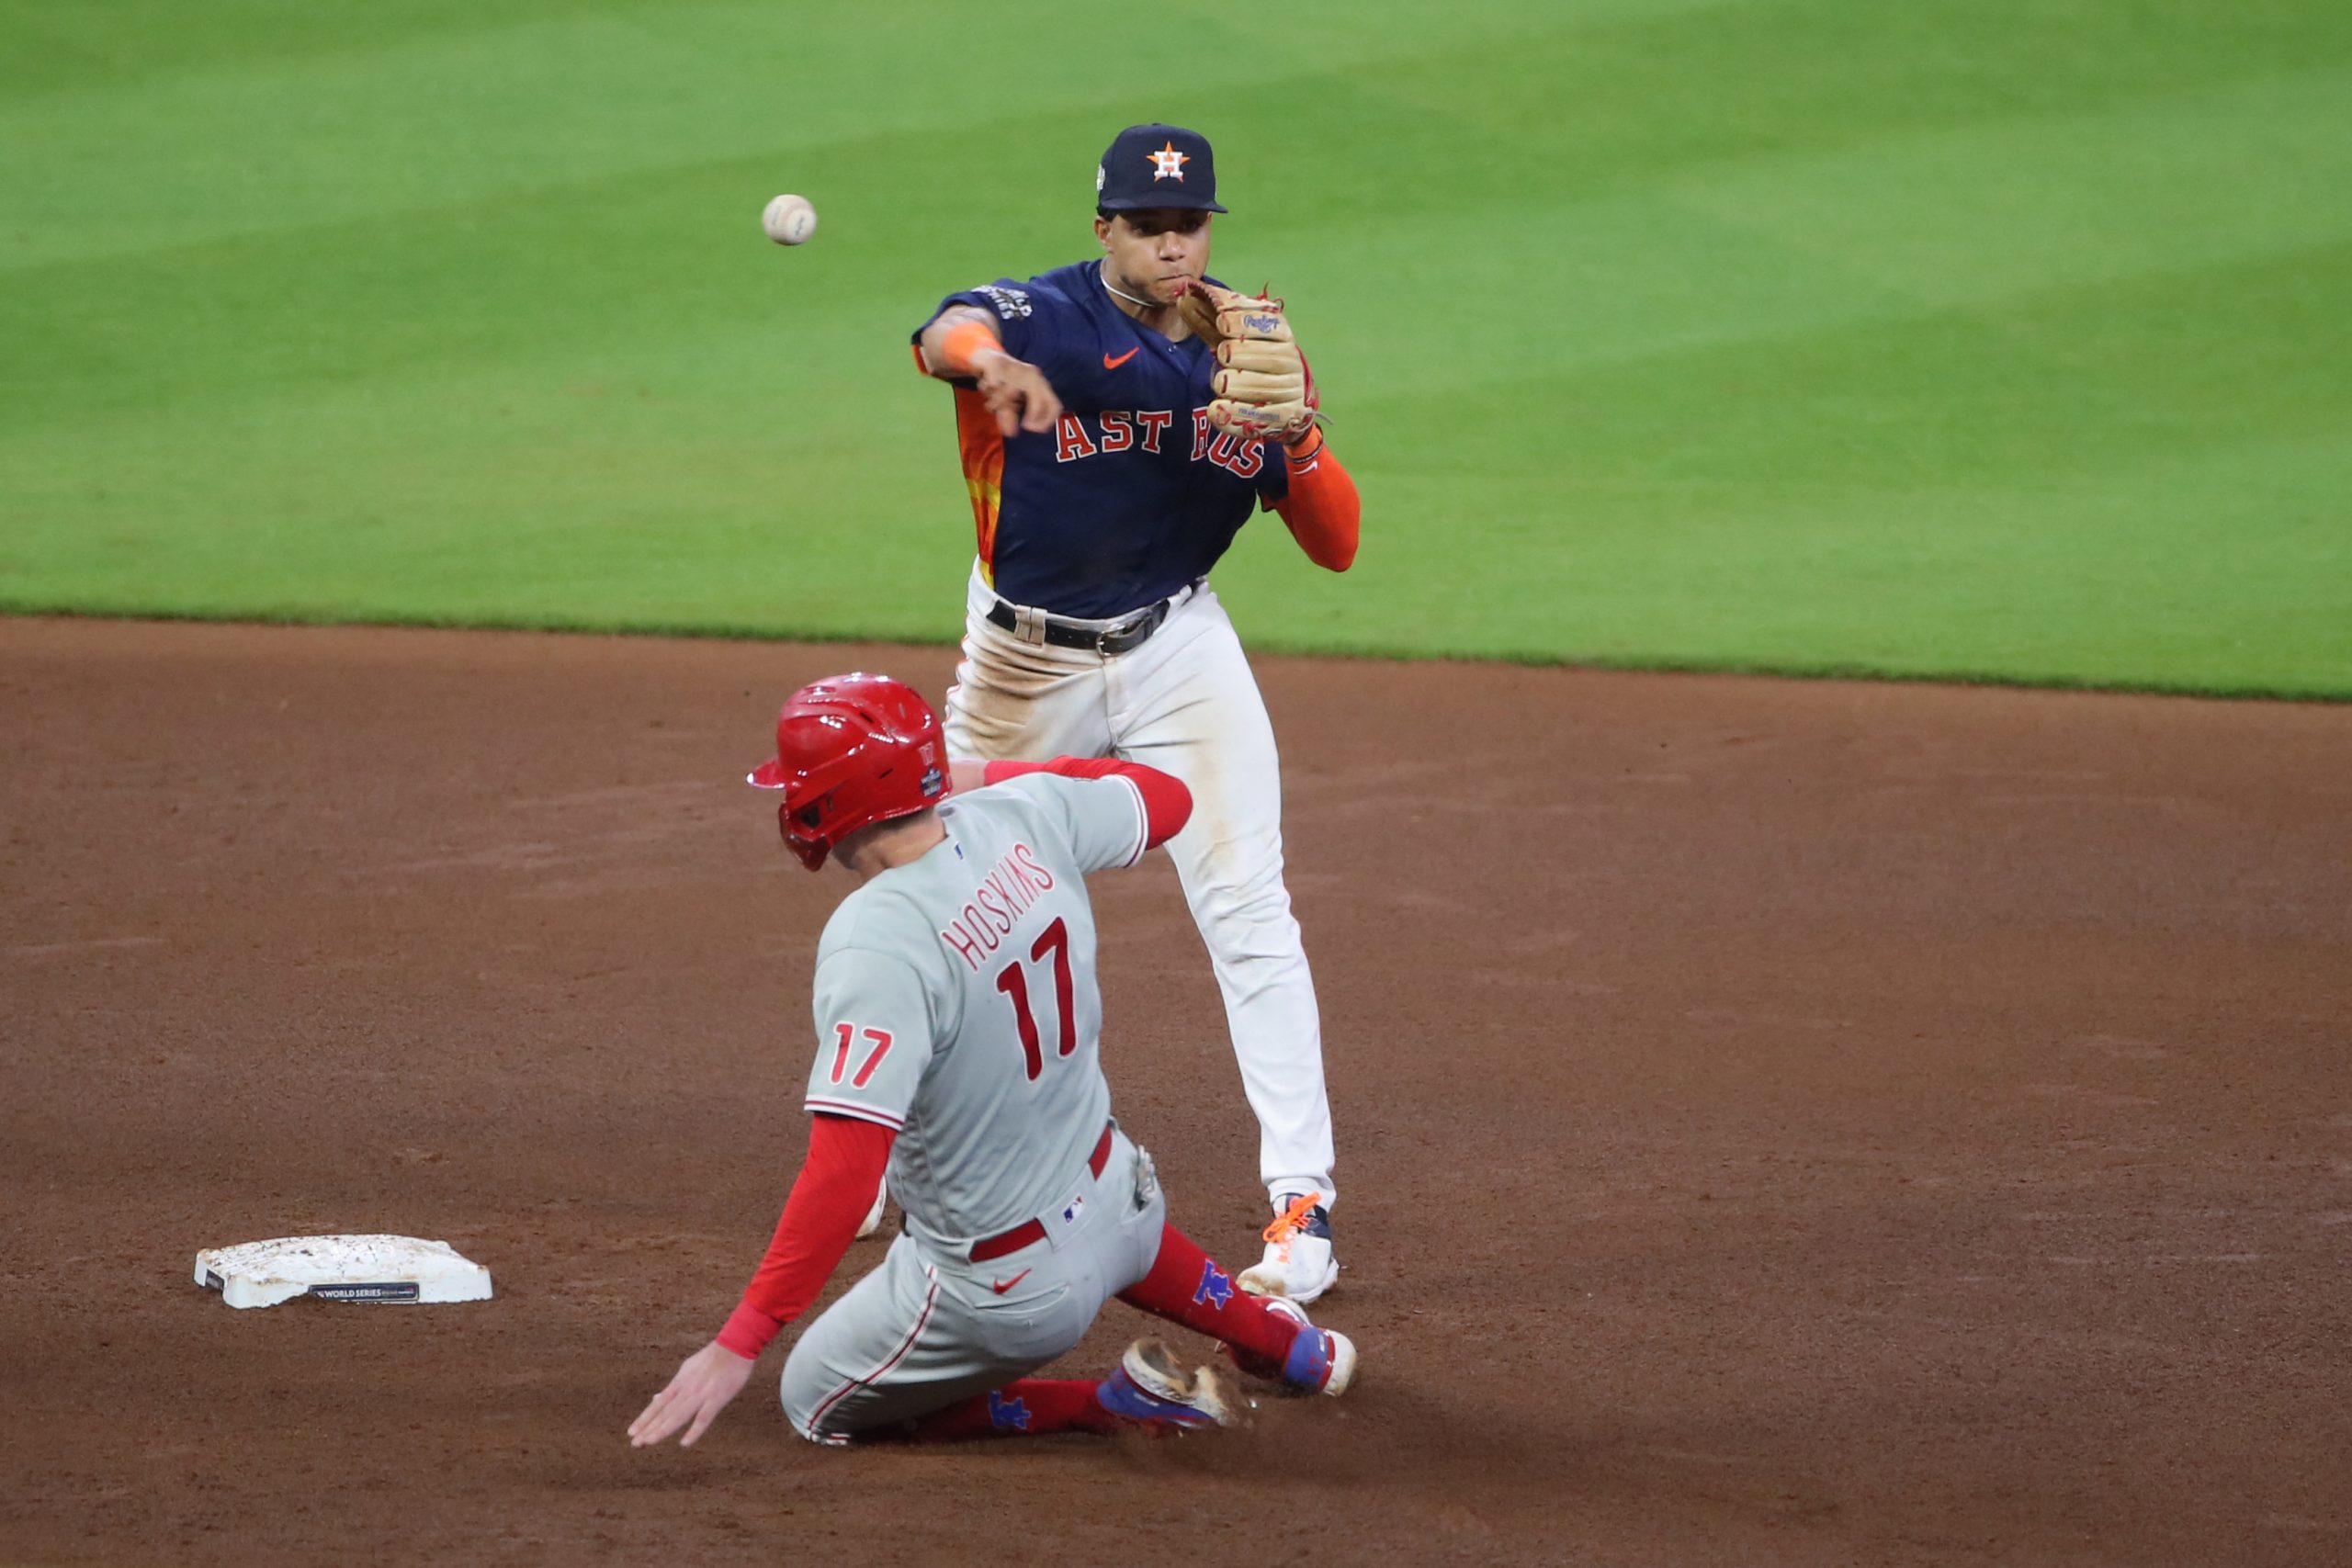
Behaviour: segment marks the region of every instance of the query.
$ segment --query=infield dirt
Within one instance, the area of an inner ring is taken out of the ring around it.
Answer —
[[[1363,1346],[1361,1383],[1343,1402],[1269,1403],[1255,1430],[1204,1438],[818,1451],[788,1435],[763,1375],[695,1450],[630,1451],[625,1424],[726,1313],[764,1242],[803,1145],[809,948],[842,889],[801,874],[741,780],[787,689],[821,672],[878,667],[941,692],[945,649],[0,621],[5,800],[0,1310],[0,1561],[276,1564],[329,1560],[673,1562],[2315,1563],[2352,1558],[2352,709],[1986,690],[1272,660],[1258,665],[1283,747],[1291,883],[1317,975],[1343,1165],[1336,1223],[1348,1273],[1319,1314]],[[1229,1262],[1254,1252],[1254,1145],[1207,966],[1164,861],[1099,879],[1108,1069],[1122,1120],[1158,1156],[1178,1221]],[[382,1229],[445,1238],[493,1269],[499,1296],[480,1306],[229,1310],[188,1280],[195,1249],[291,1232]],[[1115,1305],[1063,1369],[1100,1371],[1143,1320]]]

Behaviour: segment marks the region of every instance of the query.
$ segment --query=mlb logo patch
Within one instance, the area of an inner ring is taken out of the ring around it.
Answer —
[[[1022,1398],[1005,1399],[1000,1391],[991,1391],[988,1395],[989,1418],[992,1426],[999,1430],[1029,1430],[1032,1418]]]
[[[1065,1224],[1074,1224],[1081,1213],[1086,1200],[1082,1194],[1074,1198],[1069,1204],[1061,1211],[1061,1219]]]

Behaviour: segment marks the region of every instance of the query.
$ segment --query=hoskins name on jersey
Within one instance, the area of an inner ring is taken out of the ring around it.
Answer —
[[[1056,879],[1025,842],[1016,841],[1012,849],[988,873],[956,918],[937,934],[977,974],[985,958],[995,952],[1038,897],[1057,886]]]

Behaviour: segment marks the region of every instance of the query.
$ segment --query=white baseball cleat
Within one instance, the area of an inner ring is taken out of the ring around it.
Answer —
[[[1267,1246],[1261,1261],[1240,1273],[1236,1281],[1244,1292],[1306,1303],[1314,1302],[1335,1285],[1340,1268],[1334,1256],[1329,1215],[1317,1191],[1279,1196],[1283,1210],[1262,1233]]]
[[[888,1198],[888,1190],[886,1181],[877,1190],[872,1206],[855,1234],[857,1240],[874,1236],[881,1228]]]

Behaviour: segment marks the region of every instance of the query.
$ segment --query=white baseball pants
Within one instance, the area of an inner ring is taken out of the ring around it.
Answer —
[[[1045,1239],[977,1265],[923,1237],[911,1220],[876,1266],[807,1327],[788,1355],[779,1386],[784,1409],[794,1428],[810,1440],[831,1445],[921,1417],[1029,1374],[1075,1347],[1108,1301],[1148,1275],[1161,1246],[1167,1204],[1143,1153],[1116,1131],[1100,1179],[1080,1169],[1072,1192],[1088,1197],[1073,1224],[1049,1224]]]
[[[986,620],[998,598],[974,569],[962,656],[948,698],[944,728],[951,758],[1045,760],[1057,755],[1115,756],[1160,769],[1185,783],[1194,802],[1188,826],[1167,844],[1218,982],[1247,1099],[1261,1125],[1261,1174],[1270,1195],[1317,1190],[1335,1201],[1333,1140],[1314,985],[1283,876],[1280,767],[1274,734],[1237,633],[1206,582],[1180,595],[1159,630],[1139,648],[1114,657],[1025,639]]]

